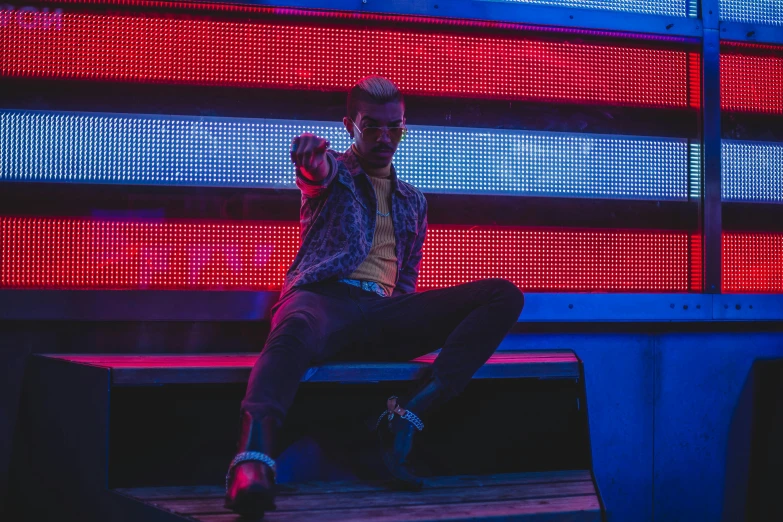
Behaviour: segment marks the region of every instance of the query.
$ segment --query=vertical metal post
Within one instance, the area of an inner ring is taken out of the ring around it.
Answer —
[[[702,169],[703,175],[701,207],[703,288],[705,293],[720,293],[722,288],[722,224],[721,161],[721,112],[720,77],[719,0],[702,0],[701,11],[703,25],[701,86],[702,94],[701,136],[702,140]]]

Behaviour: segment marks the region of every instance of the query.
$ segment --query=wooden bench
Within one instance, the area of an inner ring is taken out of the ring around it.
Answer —
[[[29,450],[29,476],[19,478],[37,485],[32,490],[45,489],[54,501],[39,504],[43,512],[37,515],[46,518],[60,511],[45,511],[52,506],[68,505],[68,513],[82,520],[207,521],[236,520],[235,516],[222,508],[222,489],[215,480],[211,486],[143,487],[116,485],[113,477],[123,465],[115,463],[111,452],[137,444],[155,444],[167,428],[155,424],[154,415],[141,406],[142,415],[127,423],[120,419],[130,411],[117,406],[118,396],[137,401],[139,396],[164,390],[218,389],[228,385],[241,390],[258,354],[150,355],[97,355],[35,355],[29,366],[25,435]],[[458,520],[560,520],[592,522],[601,520],[603,511],[590,469],[556,469],[546,472],[505,473],[484,475],[430,476],[422,493],[389,492],[381,483],[371,480],[340,482],[283,482],[278,511],[267,514],[266,520],[296,522],[303,520],[344,521],[376,519],[390,521]],[[506,383],[581,383],[582,366],[575,354],[567,350],[496,353],[475,375],[475,379],[490,385]],[[388,381],[409,381],[417,378],[435,358],[434,353],[407,363],[332,363],[310,368],[302,382],[342,389],[347,385],[371,386]],[[154,437],[135,437],[134,428],[151,432],[150,426],[138,426],[135,419],[150,415]],[[587,433],[574,436],[585,443],[589,453]],[[206,415],[204,422],[209,423],[209,414],[199,409],[197,415]],[[218,459],[222,469],[230,455]],[[522,448],[526,453],[537,452],[536,447]],[[212,421],[220,426],[226,421]]]

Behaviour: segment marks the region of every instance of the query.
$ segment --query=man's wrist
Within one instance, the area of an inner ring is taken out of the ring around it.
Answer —
[[[323,171],[315,173],[316,180],[314,179],[304,173],[300,167],[296,167],[296,176],[303,182],[309,185],[318,186],[323,185],[330,177],[332,167],[331,162],[331,158],[327,155],[319,170]]]

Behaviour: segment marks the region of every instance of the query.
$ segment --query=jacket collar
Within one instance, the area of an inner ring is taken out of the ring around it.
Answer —
[[[338,158],[346,167],[352,176],[362,175],[369,177],[359,163],[358,158],[351,146],[344,153],[338,156]],[[411,196],[412,192],[410,188],[406,183],[399,180],[394,166],[392,163],[391,168],[392,192],[396,192],[399,195],[406,198]]]

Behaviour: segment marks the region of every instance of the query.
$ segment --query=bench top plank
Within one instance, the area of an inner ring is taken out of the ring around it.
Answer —
[[[143,386],[165,384],[213,384],[246,382],[259,354],[168,354],[128,355],[97,354],[93,355],[46,355],[51,357],[75,363],[106,368],[111,371],[112,383],[119,386]],[[571,351],[563,350],[546,351],[498,352],[474,375],[475,379],[523,378],[578,379],[580,374],[578,357]],[[310,368],[303,378],[302,382],[319,382],[366,383],[386,381],[405,381],[418,379],[435,359],[436,354],[429,354],[412,361],[391,363],[345,362],[330,363]]]
[[[464,487],[484,487],[490,485],[558,484],[562,483],[592,481],[590,470],[558,470],[560,471],[528,472],[481,475],[442,476],[423,479],[426,489]],[[304,495],[319,495],[337,493],[358,493],[388,491],[388,486],[382,481],[332,481],[330,482],[301,482],[280,484],[279,497],[295,495],[300,497]],[[224,486],[185,486],[122,488],[113,490],[140,500],[178,500],[216,498],[222,499],[225,494]]]
[[[321,522],[390,522],[496,521],[541,522],[601,522],[601,513],[599,503],[596,496],[576,496],[545,499],[525,499],[490,502],[403,506],[391,510],[387,507],[377,508],[348,508],[337,510],[302,512],[275,512],[267,514],[264,519],[267,522],[310,522],[314,520]],[[221,514],[191,517],[200,522],[238,522],[242,519],[232,514]]]
[[[379,520],[390,522],[417,522],[441,520],[564,520],[580,522],[597,522],[601,520],[601,511],[595,487],[588,471],[576,471],[541,473],[521,473],[466,477],[439,477],[426,479],[424,490],[416,493],[386,490],[378,485],[366,485],[358,482],[297,484],[278,495],[278,511],[265,514],[265,521],[298,522],[306,520],[340,521]],[[148,488],[116,490],[121,494],[134,498],[162,510],[202,522],[218,522],[239,520],[223,507],[220,487],[199,487],[200,496],[181,498],[188,489],[178,488]]]
[[[485,502],[539,498],[554,498],[568,496],[580,496],[594,494],[595,489],[591,481],[558,484],[506,485],[497,485],[474,488],[445,488],[426,491],[423,495],[418,492],[400,492],[390,496],[387,491],[358,493],[332,493],[328,495],[313,495],[280,497],[276,503],[279,511],[317,511],[329,509],[338,509],[348,506],[360,506],[364,508],[384,508],[392,509],[401,505],[409,506],[453,503],[456,499],[460,502]],[[155,505],[169,511],[193,517],[202,514],[211,514],[230,513],[223,506],[223,499],[210,499],[164,500],[154,501]]]

